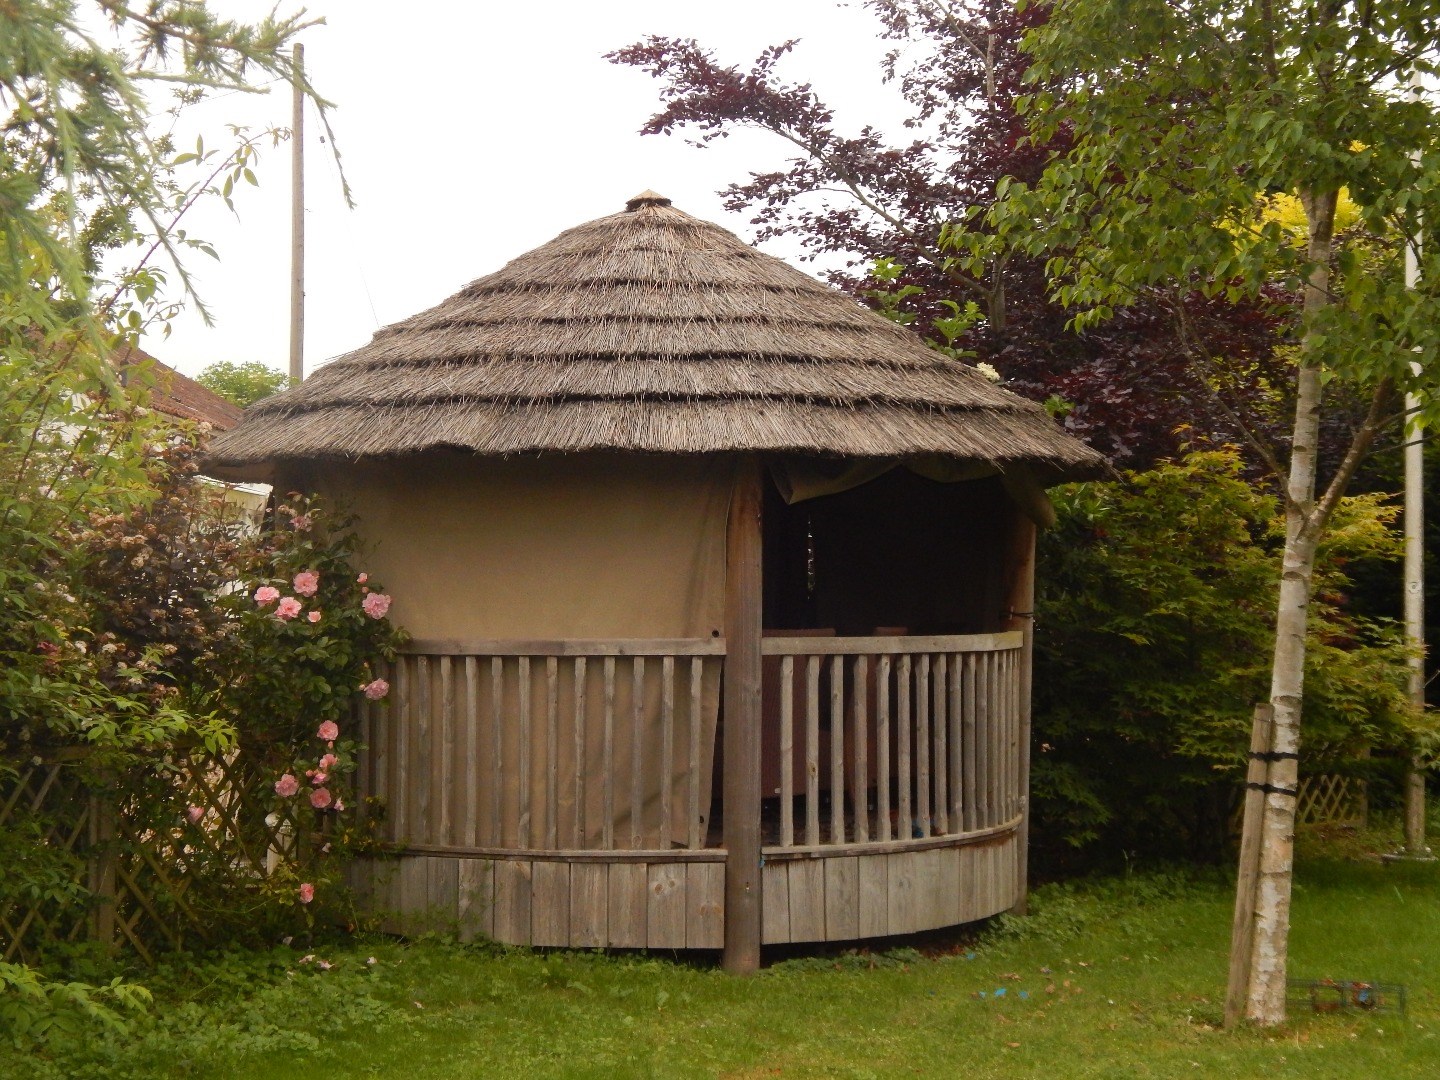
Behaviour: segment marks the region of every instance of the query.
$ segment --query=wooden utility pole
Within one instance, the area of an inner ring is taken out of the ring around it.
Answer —
[[[761,876],[761,765],[762,475],[759,460],[750,455],[741,462],[731,500],[727,528],[724,695],[723,841],[726,849],[723,968],[733,974],[750,974],[759,968],[762,913]]]
[[[1028,858],[1030,819],[1029,769],[1031,755],[1035,587],[1035,570],[1037,526],[1029,517],[1016,508],[1012,556],[1014,560],[1012,584],[1006,630],[1021,630],[1024,636],[1020,664],[1020,716],[1019,753],[1021,805],[1022,816],[1018,832],[1017,859],[1017,901],[1011,912],[1024,915],[1028,910]]]
[[[303,118],[304,106],[303,45],[296,42],[293,48],[292,164],[291,265],[291,283],[289,375],[292,386],[304,378],[303,346],[304,328],[304,179],[303,156]]]

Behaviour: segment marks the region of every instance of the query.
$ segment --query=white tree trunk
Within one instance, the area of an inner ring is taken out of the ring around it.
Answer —
[[[1316,472],[1322,390],[1320,364],[1314,341],[1313,317],[1329,303],[1329,269],[1337,191],[1301,193],[1309,227],[1308,257],[1312,268],[1304,294],[1306,324],[1297,379],[1297,401],[1287,493],[1287,531],[1277,613],[1270,698],[1273,709],[1273,746],[1263,819],[1247,1012],[1249,1019],[1266,1026],[1284,1023],[1295,810],[1308,612],[1316,545],[1325,525],[1315,507]]]

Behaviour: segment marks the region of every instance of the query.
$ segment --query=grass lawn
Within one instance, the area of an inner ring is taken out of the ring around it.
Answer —
[[[145,978],[157,993],[154,1014],[126,1036],[102,1035],[43,1056],[0,1048],[0,1077],[206,1078],[381,1077],[414,1080],[483,1077],[1082,1077],[1440,1078],[1440,869],[1352,861],[1319,854],[1302,860],[1295,893],[1291,975],[1405,983],[1410,1011],[1319,1015],[1297,1005],[1282,1032],[1219,1031],[1232,896],[1223,879],[1143,875],[1040,890],[1027,920],[883,954],[816,954],[778,961],[750,980],[726,977],[709,961],[492,949],[426,941],[405,945],[379,938],[314,949],[329,971],[291,949],[168,967]]]

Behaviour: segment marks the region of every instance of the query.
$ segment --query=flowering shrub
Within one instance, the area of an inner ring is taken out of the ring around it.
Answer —
[[[359,545],[349,517],[333,517],[329,508],[292,491],[278,507],[269,526],[242,551],[238,570],[243,576],[217,603],[227,614],[230,628],[207,659],[213,706],[234,724],[241,749],[269,773],[275,819],[292,824],[296,841],[279,869],[272,869],[269,896],[283,906],[308,905],[326,897],[338,876],[338,859],[364,843],[364,832],[352,821],[355,799],[351,779],[359,746],[352,718],[355,701],[384,699],[389,686],[375,675],[374,664],[394,658],[401,636],[386,618],[391,600],[354,567]]]

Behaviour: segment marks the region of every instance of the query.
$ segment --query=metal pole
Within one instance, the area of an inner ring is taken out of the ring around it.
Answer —
[[[292,385],[298,384],[304,377],[303,347],[304,325],[304,180],[303,157],[303,108],[304,104],[303,45],[296,42],[293,48],[292,168],[291,261],[291,285],[289,375]]]

